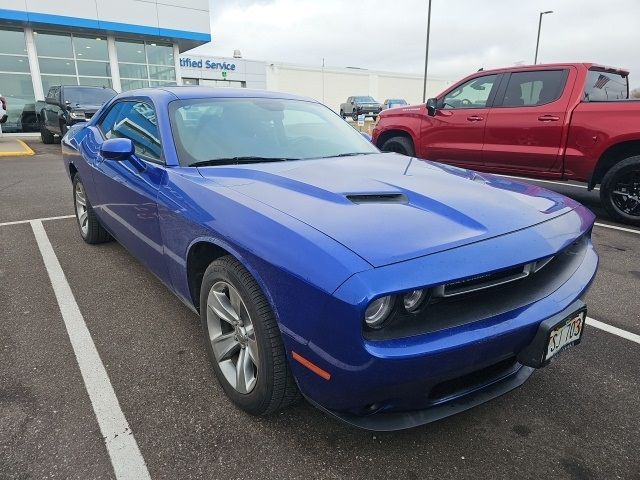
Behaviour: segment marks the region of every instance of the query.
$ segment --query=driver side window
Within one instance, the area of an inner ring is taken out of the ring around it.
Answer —
[[[162,152],[155,111],[149,103],[134,101],[122,101],[115,104],[99,123],[98,127],[106,139],[117,138],[130,138],[135,146],[136,154],[150,161],[161,162]]]
[[[446,94],[443,100],[442,109],[478,108],[482,108],[486,107],[492,91],[495,88],[498,75],[488,75],[475,78],[463,84]]]

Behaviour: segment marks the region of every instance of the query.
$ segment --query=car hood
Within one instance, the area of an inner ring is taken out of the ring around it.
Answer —
[[[376,267],[411,259],[505,234],[541,223],[568,212],[579,205],[564,196],[533,185],[513,181],[499,177],[391,153],[347,157],[232,166],[203,167],[199,169],[203,176],[281,211],[318,230],[340,243]]]

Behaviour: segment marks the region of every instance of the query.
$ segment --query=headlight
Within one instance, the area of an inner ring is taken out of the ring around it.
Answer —
[[[389,316],[393,308],[393,296],[385,296],[373,301],[367,308],[365,312],[365,322],[368,327],[375,329],[381,328],[385,321]]]
[[[424,301],[427,296],[427,290],[415,290],[403,296],[403,304],[405,309],[410,313],[414,313],[420,308]]]
[[[80,119],[84,120],[85,118],[85,113],[83,112],[70,112],[70,117],[74,119]]]

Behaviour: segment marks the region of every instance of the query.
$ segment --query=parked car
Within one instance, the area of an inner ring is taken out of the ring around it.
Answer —
[[[37,101],[35,108],[42,140],[46,144],[53,143],[56,135],[61,137],[65,135],[69,127],[75,123],[84,122],[91,118],[103,104],[118,94],[113,89],[102,87],[70,85],[51,86],[44,101]]]
[[[382,110],[382,105],[375,100],[370,96],[353,96],[348,97],[347,101],[340,106],[340,114],[343,119],[350,115],[354,121],[357,120],[359,115],[365,115],[365,119],[368,116],[376,119],[378,115]]]
[[[8,110],[6,98],[0,95],[0,125],[1,125],[7,122],[8,118],[7,110]],[[0,128],[0,133],[2,133],[1,126]]]
[[[205,343],[214,374],[231,401],[251,414],[265,415],[285,408],[302,395],[324,411],[362,428],[389,430],[415,426],[462,411],[515,388],[567,346],[580,342],[586,311],[582,298],[594,277],[598,260],[590,238],[595,215],[575,201],[537,186],[390,153],[382,153],[326,107],[310,99],[268,91],[171,87],[133,91],[118,95],[87,123],[74,125],[62,141],[64,166],[70,177],[79,232],[85,242],[95,244],[115,238],[163,281],[183,302],[200,315]],[[102,295],[98,280],[95,295]]]
[[[392,99],[386,99],[383,103],[383,110],[385,109],[408,105],[407,101],[405,99],[399,98],[394,98]]]
[[[640,226],[640,102],[629,99],[628,71],[587,63],[524,66],[477,72],[464,79],[421,106],[397,109],[383,113],[373,133],[373,141],[382,149],[484,171],[538,178],[584,181],[590,190],[600,183],[600,197],[605,208],[616,220]]]

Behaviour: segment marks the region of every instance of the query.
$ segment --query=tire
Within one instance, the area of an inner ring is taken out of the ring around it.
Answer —
[[[403,155],[410,156],[415,156],[415,152],[414,147],[412,140],[407,137],[398,135],[390,138],[383,143],[381,150],[385,152],[394,152],[399,153]]]
[[[346,119],[346,116],[343,110],[340,110],[340,115],[342,119]]]
[[[357,121],[358,119],[358,114],[356,110],[355,109],[352,113],[352,117],[353,121]]]
[[[55,139],[54,134],[47,130],[45,126],[41,126],[40,128],[41,138],[43,143],[46,144],[53,144]]]
[[[77,173],[73,178],[73,189],[74,209],[81,236],[86,243],[91,244],[97,244],[106,242],[111,240],[111,236],[101,225],[86,195],[86,191],[79,175]]]
[[[608,213],[616,220],[620,222],[636,226],[640,226],[640,156],[633,156],[619,162],[609,169],[602,180],[600,190],[600,196],[601,202]],[[615,194],[621,191],[627,193],[628,195]]]
[[[279,329],[272,310],[262,291],[250,273],[233,256],[225,256],[212,262],[206,270],[203,277],[200,298],[200,312],[207,353],[215,374],[226,395],[237,406],[251,415],[264,416],[284,409],[299,400],[300,394],[290,369]],[[234,312],[241,311],[232,316],[227,309],[222,316],[216,313],[226,304]],[[246,366],[240,379],[237,367],[238,362]]]

